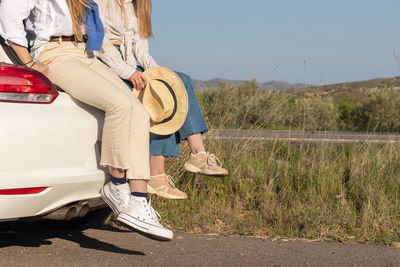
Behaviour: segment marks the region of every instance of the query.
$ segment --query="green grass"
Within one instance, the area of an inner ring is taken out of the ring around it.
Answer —
[[[400,144],[389,143],[385,145],[359,143],[350,145],[326,144],[293,144],[282,142],[236,141],[232,142],[208,140],[207,146],[216,152],[230,171],[230,176],[223,178],[214,178],[185,173],[181,169],[184,160],[170,160],[168,172],[179,178],[177,187],[189,194],[188,200],[176,201],[153,198],[155,207],[162,215],[165,224],[180,232],[231,234],[297,238],[341,240],[389,244],[400,240],[399,228],[400,224]],[[185,144],[183,154],[187,156],[188,150]]]

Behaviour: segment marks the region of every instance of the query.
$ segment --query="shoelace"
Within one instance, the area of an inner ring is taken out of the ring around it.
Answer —
[[[125,194],[124,194],[123,190],[121,190],[117,188],[116,189],[117,193],[118,191],[118,195],[123,195],[125,196],[121,198],[117,198],[118,200],[118,205],[121,206],[126,206],[127,203],[129,203],[130,197],[130,192]]]
[[[166,181],[173,187],[175,187],[175,183],[176,183],[175,179],[171,176],[170,175],[166,175]]]
[[[130,195],[130,190],[129,192],[125,194],[125,198],[122,200],[121,201],[121,205],[124,205],[125,206],[129,203],[131,194]]]
[[[207,158],[207,164],[213,166],[217,165],[218,167],[222,167],[222,162],[213,154],[209,154]]]
[[[151,198],[148,203],[147,203],[149,207],[150,211],[150,215],[153,220],[158,224],[160,224],[161,216],[158,212],[154,210],[154,209],[151,205]]]
[[[150,208],[152,215],[153,219],[159,224],[160,224],[161,216],[157,211],[155,211],[153,207],[150,207]]]

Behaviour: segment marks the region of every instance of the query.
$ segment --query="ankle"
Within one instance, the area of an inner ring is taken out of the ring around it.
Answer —
[[[159,178],[167,175],[164,173],[160,173],[162,174],[151,175],[151,177],[150,175],[151,179],[155,178]]]
[[[112,184],[117,185],[126,184],[127,182],[126,177],[119,178],[115,177],[114,176],[110,174],[110,182],[111,180]]]
[[[207,155],[206,151],[201,151],[203,152],[194,153],[196,154],[191,153],[191,156],[194,157],[201,155]]]
[[[149,193],[137,192],[131,192],[131,195],[135,197],[142,197],[146,198],[147,202],[151,201],[150,200],[150,198],[148,194]]]
[[[136,192],[147,193],[147,186],[148,180],[136,179],[130,179],[129,182],[130,191],[132,192]]]

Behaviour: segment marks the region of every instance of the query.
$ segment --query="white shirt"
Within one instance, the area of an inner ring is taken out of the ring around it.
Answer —
[[[137,19],[132,0],[121,0],[125,2],[125,6],[128,19],[127,24],[125,21],[120,7],[115,0],[97,0],[101,19],[105,29],[105,36],[101,50],[95,54],[121,77],[127,80],[136,70],[136,60],[145,69],[156,66],[158,66],[155,60],[150,56],[148,43],[147,39],[140,38]],[[117,41],[121,42],[121,53],[112,43],[112,41]]]
[[[0,34],[6,41],[8,40],[25,47],[30,47],[31,55],[34,60],[37,57],[45,44],[47,43],[51,36],[70,36],[74,34],[71,18],[66,0],[1,0],[0,5]]]

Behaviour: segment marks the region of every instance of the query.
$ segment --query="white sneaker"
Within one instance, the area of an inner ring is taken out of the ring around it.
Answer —
[[[101,194],[103,199],[117,216],[129,203],[130,199],[130,194],[131,194],[130,190],[129,185],[128,183],[117,185],[115,185],[111,182],[106,183],[101,190]]]
[[[117,220],[132,229],[142,234],[147,237],[158,240],[164,241],[168,241],[172,240],[173,236],[173,232],[170,230],[162,226],[159,221],[161,219],[159,214],[152,208],[150,201],[148,203],[145,197],[139,197],[131,196],[129,204],[118,214]]]

